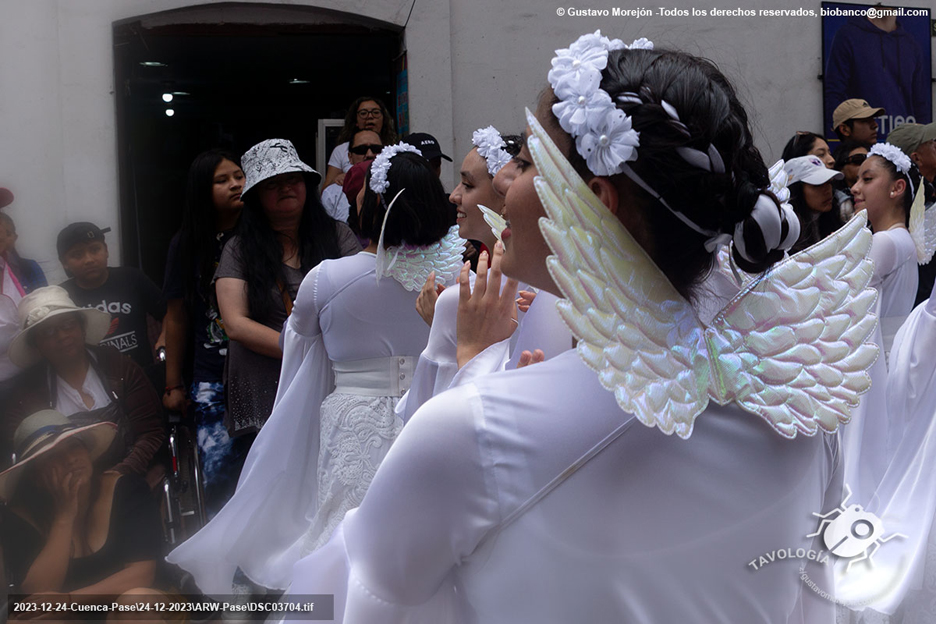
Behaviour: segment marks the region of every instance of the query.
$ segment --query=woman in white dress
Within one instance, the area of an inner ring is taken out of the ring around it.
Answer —
[[[417,309],[431,327],[428,345],[420,356],[410,389],[398,405],[397,412],[405,422],[431,397],[448,389],[454,383],[462,383],[474,377],[506,368],[511,369],[560,354],[572,346],[572,337],[556,310],[557,297],[549,293],[523,292],[525,296],[534,298],[530,304],[517,312],[517,327],[508,340],[492,346],[489,353],[473,362],[469,370],[459,372],[457,360],[457,342],[456,321],[459,299],[458,289],[440,290],[431,274],[417,300]],[[503,229],[504,196],[498,193],[494,185],[495,176],[521,149],[522,137],[515,135],[502,136],[492,125],[472,133],[472,148],[466,155],[460,167],[460,183],[448,197],[457,208],[457,224],[461,238],[481,242],[481,251],[490,254]]]
[[[878,353],[866,340],[873,327],[868,234],[860,217],[798,259],[787,260],[749,287],[704,328],[688,301],[712,264],[719,243],[732,242],[735,260],[744,271],[760,272],[781,259],[799,235],[795,214],[768,192],[769,177],[732,87],[711,63],[681,53],[649,50],[645,39],[627,46],[594,33],[557,52],[548,90],[535,117],[530,114],[527,145],[505,174],[506,214],[504,273],[565,298],[560,310],[579,340],[577,348],[536,366],[489,375],[433,398],[413,416],[382,464],[360,508],[349,513],[328,544],[296,565],[291,593],[336,593],[336,622],[525,622],[816,622],[832,615],[832,604],[817,597],[799,580],[801,563],[819,586],[829,580],[824,563],[775,556],[813,547],[811,513],[831,510],[841,502],[836,437],[819,431],[834,431],[867,388],[866,371]],[[459,335],[459,358],[504,338],[511,320],[490,311],[510,309],[500,299],[500,245],[490,276],[480,269],[473,294],[462,279],[463,298],[480,297],[479,313],[494,322],[464,319],[481,331]],[[841,314],[841,325],[826,326],[821,317]]]
[[[234,497],[206,527],[166,557],[192,574],[199,588],[208,595],[231,594],[231,581],[238,566],[255,584],[272,589],[287,589],[293,564],[328,538],[347,510],[358,506],[378,466],[404,425],[393,409],[410,383],[417,357],[428,340],[428,328],[413,308],[417,291],[431,270],[445,283],[455,283],[465,245],[451,225],[453,219],[440,182],[416,148],[402,144],[386,148],[374,162],[359,201],[362,232],[376,242],[356,256],[320,264],[303,279],[295,305],[284,330],[284,363],[274,411],[250,451]]]
[[[852,189],[856,211],[867,210],[868,219],[873,229],[872,257],[875,267],[872,286],[880,292],[879,314],[887,341],[887,319],[897,319],[897,328],[913,308],[918,282],[916,247],[908,229],[911,206],[916,189],[910,176],[915,169],[907,156],[896,147],[885,143],[873,146],[859,170],[858,179]],[[915,177],[918,185],[919,174]]]

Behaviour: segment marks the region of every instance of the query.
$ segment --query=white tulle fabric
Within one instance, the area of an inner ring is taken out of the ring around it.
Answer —
[[[273,412],[251,448],[234,497],[203,529],[171,553],[166,559],[191,573],[200,590],[209,595],[228,595],[237,566],[257,585],[281,590],[288,587],[294,563],[324,538],[348,508],[357,504],[377,468],[403,424],[392,412],[398,397],[380,397],[335,393],[333,364],[402,356],[415,358],[425,348],[429,330],[415,310],[415,295],[393,279],[375,280],[375,255],[363,252],[355,256],[323,262],[305,277],[284,330],[284,357],[278,392]]]
[[[327,544],[297,564],[290,594],[336,593],[336,623],[489,624],[596,622],[774,622],[795,623],[832,622],[833,604],[818,598],[799,580],[798,561],[777,561],[754,572],[748,564],[755,556],[784,547],[810,547],[811,511],[832,509],[841,499],[841,472],[837,468],[837,438],[825,435],[786,440],[736,406],[709,405],[688,442],[646,427],[625,413],[573,350],[539,365],[489,375],[433,398],[410,420],[384,460],[360,508],[349,513]],[[610,447],[501,533],[498,524],[576,459],[626,420],[632,424]],[[808,567],[813,580],[830,589],[832,578]]]

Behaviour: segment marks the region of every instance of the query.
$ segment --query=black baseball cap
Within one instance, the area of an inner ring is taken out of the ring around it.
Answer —
[[[105,238],[105,234],[112,230],[108,227],[102,229],[90,222],[77,222],[68,225],[59,232],[57,239],[57,250],[59,258],[64,257],[67,252],[74,246],[79,243],[86,242],[99,241],[104,242]]]
[[[412,145],[418,149],[427,160],[431,160],[435,158],[442,158],[451,162],[452,158],[444,154],[441,150],[438,140],[433,136],[427,133],[413,133],[402,139],[402,142]]]

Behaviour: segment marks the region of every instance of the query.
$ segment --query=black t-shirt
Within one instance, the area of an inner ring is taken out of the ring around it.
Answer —
[[[189,316],[190,338],[189,344],[194,344],[194,349],[189,350],[190,362],[193,382],[222,382],[225,359],[228,348],[228,340],[213,296],[207,292],[197,292],[185,302]],[[163,293],[166,300],[179,299],[186,299],[180,244],[180,235],[176,234],[171,241],[168,253]],[[216,268],[225,244],[232,235],[230,231],[218,233],[215,247],[211,252]],[[194,284],[200,284],[200,262],[196,266],[186,268],[194,273]]]
[[[139,269],[131,267],[110,267],[107,281],[100,287],[88,290],[79,287],[72,278],[62,284],[74,302],[80,307],[93,308],[109,313],[112,318],[111,327],[106,337],[101,341],[101,345],[108,345],[131,357],[137,364],[144,368],[151,366],[154,362],[147,329],[147,314],[160,321],[164,318],[166,305],[159,287]]]
[[[113,500],[107,537],[103,546],[97,551],[87,556],[71,559],[61,591],[69,592],[97,583],[118,572],[130,563],[161,559],[162,531],[158,505],[144,480],[136,475],[125,475],[120,477],[114,487]],[[25,580],[26,575],[45,544],[45,539],[32,524],[10,510],[5,510],[2,527],[2,547],[8,582],[17,587]]]

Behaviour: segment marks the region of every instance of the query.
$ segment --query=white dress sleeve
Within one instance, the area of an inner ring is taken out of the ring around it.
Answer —
[[[319,323],[318,280],[323,265],[319,265],[306,276],[299,290],[293,311],[284,328],[284,352],[278,390],[271,416],[260,431],[248,455],[233,497],[205,527],[169,554],[166,559],[191,573],[196,583],[205,594],[216,596],[230,594],[233,576],[238,566],[254,582],[269,588],[287,589],[294,563],[299,559],[304,536],[316,509],[318,493],[316,476],[319,450],[319,409],[323,399],[334,387],[331,363],[324,347]]]
[[[483,415],[480,398],[474,386],[468,384],[426,404],[405,428],[384,460],[360,507],[349,513],[328,544],[296,564],[290,595],[335,593],[335,622],[433,624],[450,621],[455,608],[453,569],[474,550],[487,533],[500,521],[495,484],[490,472],[490,462],[477,435]]]
[[[398,404],[396,412],[406,424],[419,408],[430,399],[450,388],[465,383],[482,375],[502,370],[507,362],[510,339],[494,344],[477,356],[460,371],[457,362],[457,315],[459,300],[459,288],[451,287],[444,290],[437,300],[427,346],[419,357],[410,388]],[[474,274],[470,275],[473,286]]]
[[[875,553],[873,570],[864,570],[849,583],[845,575],[836,592],[847,601],[868,601],[868,588],[874,588],[869,606],[878,611],[890,614],[903,604],[904,609],[911,609],[911,602],[930,605],[936,601],[936,589],[933,585],[936,544],[930,543],[936,508],[936,296],[931,298],[913,310],[897,334],[892,350],[887,382],[887,409],[890,414],[901,416],[903,432],[882,480],[870,502],[856,500],[885,522],[885,537],[900,532],[904,537],[889,541]]]
[[[879,288],[884,278],[895,270],[904,260],[897,244],[888,230],[874,233],[872,240],[872,245],[869,258],[874,262],[874,272],[869,286]]]

